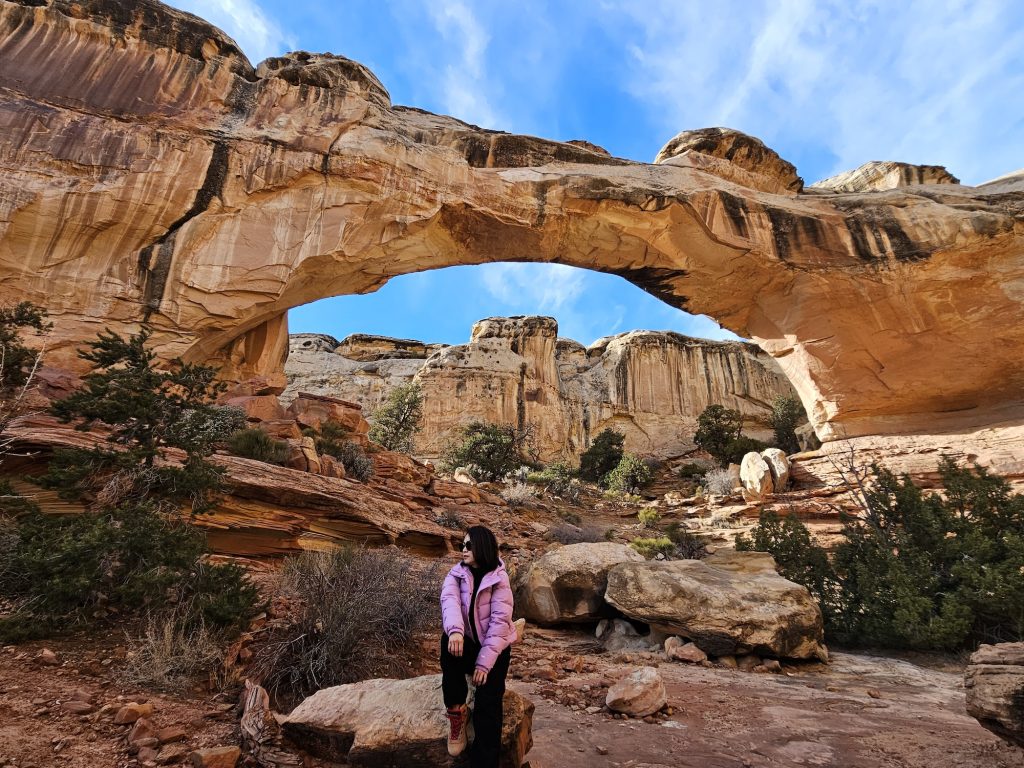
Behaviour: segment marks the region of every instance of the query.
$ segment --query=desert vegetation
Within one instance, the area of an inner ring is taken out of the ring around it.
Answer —
[[[133,614],[154,613],[173,605],[177,631],[192,632],[201,627],[228,634],[237,631],[258,607],[258,593],[239,566],[208,562],[204,535],[189,522],[188,516],[207,512],[223,489],[223,471],[208,460],[215,447],[241,425],[241,413],[212,405],[212,398],[220,389],[210,367],[183,364],[167,371],[157,366],[145,331],[126,339],[106,332],[79,354],[93,365],[82,389],[52,406],[53,414],[87,433],[102,424],[93,448],[58,449],[37,483],[83,505],[82,515],[45,516],[32,499],[18,496],[8,484],[4,489],[4,533],[7,545],[0,574],[0,593],[14,608],[0,623],[0,634],[11,640]],[[176,461],[167,454],[173,448],[184,456]],[[20,356],[24,367],[30,358]]]
[[[736,548],[768,551],[774,555],[782,575],[806,586],[821,604],[829,637],[844,644],[920,649],[955,650],[986,642],[1020,641],[1024,636],[1024,495],[1011,493],[1008,482],[980,467],[960,467],[947,456],[939,466],[945,495],[923,492],[910,481],[876,465],[855,489],[860,508],[858,515],[844,515],[843,538],[830,553],[814,542],[805,525],[795,517],[763,513],[751,536],[738,539]]]

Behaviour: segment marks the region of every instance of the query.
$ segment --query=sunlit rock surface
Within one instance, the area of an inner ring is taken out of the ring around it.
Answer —
[[[801,396],[822,439],[977,428],[1023,417],[1024,370],[1018,359],[1024,339],[1024,197],[1018,175],[974,188],[945,183],[866,192],[798,192],[791,178],[782,194],[766,191],[764,165],[747,151],[720,151],[718,140],[685,144],[693,162],[648,164],[617,159],[584,146],[487,131],[451,118],[391,104],[387,91],[368,69],[345,58],[296,53],[252,66],[228,37],[204,21],[149,0],[0,0],[0,300],[29,299],[49,307],[57,324],[48,352],[55,365],[79,366],[74,347],[105,327],[127,332],[149,322],[161,356],[218,362],[232,378],[281,377],[287,346],[287,309],[322,297],[372,291],[396,275],[451,265],[510,260],[552,261],[619,274],[674,306],[709,315],[774,356]]]
[[[646,455],[671,456],[692,450],[698,415],[710,404],[718,403],[737,410],[747,419],[746,433],[763,439],[772,436],[767,424],[774,398],[796,394],[772,358],[753,344],[696,339],[669,332],[636,331],[598,340],[588,348],[557,335],[557,325],[552,317],[487,318],[474,325],[469,344],[449,346],[361,335],[338,342],[324,335],[300,334],[292,337],[286,372],[289,383],[283,397],[287,399],[299,392],[315,392],[360,403],[368,415],[399,385],[415,381],[424,393],[424,418],[414,446],[417,455],[436,459],[453,430],[472,418],[536,428],[536,447],[542,460],[575,459],[606,426],[625,433],[625,449]]]

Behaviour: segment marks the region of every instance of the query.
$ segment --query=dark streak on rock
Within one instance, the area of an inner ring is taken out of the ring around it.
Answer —
[[[207,21],[191,14],[171,8],[155,0],[135,0],[131,3],[120,0],[54,0],[45,3],[34,0],[14,0],[21,5],[31,7],[48,6],[58,13],[73,18],[88,18],[97,24],[109,27],[117,36],[125,39],[130,28],[132,35],[158,48],[167,48],[200,61],[208,60],[203,50],[212,43],[216,49],[216,55],[223,57],[234,74],[251,81],[256,79],[255,72],[243,52],[223,33]]]
[[[226,142],[221,140],[215,143],[204,181],[197,194],[190,209],[170,226],[165,234],[153,243],[140,250],[138,264],[145,283],[143,303],[145,307],[144,322],[148,320],[153,311],[158,310],[165,291],[173,255],[175,238],[179,230],[189,221],[208,209],[214,197],[221,194],[227,175],[229,160],[229,148]]]
[[[747,237],[749,232],[747,224],[747,211],[746,204],[744,200],[728,192],[720,191],[719,196],[723,208],[730,220],[735,231],[742,237]]]
[[[613,270],[604,270],[618,275],[631,282],[652,295],[670,305],[680,309],[685,309],[687,302],[687,298],[676,294],[674,290],[675,282],[685,277],[686,271],[679,269],[670,269],[650,267],[638,268],[617,268]]]

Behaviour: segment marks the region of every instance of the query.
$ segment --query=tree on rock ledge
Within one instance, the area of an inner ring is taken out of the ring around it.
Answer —
[[[369,438],[388,450],[409,453],[413,450],[413,436],[420,430],[423,411],[423,393],[418,383],[413,382],[398,387],[390,392],[386,400],[372,415],[373,425],[369,432]]]
[[[78,355],[93,364],[93,371],[84,378],[84,388],[52,406],[52,413],[66,423],[75,422],[75,429],[90,431],[100,422],[109,430],[110,449],[58,449],[47,473],[39,479],[43,487],[57,490],[64,498],[93,500],[105,506],[116,506],[120,501],[149,499],[176,505],[187,502],[193,513],[207,512],[223,485],[223,470],[207,461],[216,445],[245,424],[241,411],[214,406],[214,398],[226,388],[224,384],[215,380],[216,368],[183,363],[166,370],[155,367],[156,355],[146,347],[150,332],[145,330],[126,339],[112,332],[103,333]],[[167,460],[165,449],[180,449],[186,455],[180,465]]]

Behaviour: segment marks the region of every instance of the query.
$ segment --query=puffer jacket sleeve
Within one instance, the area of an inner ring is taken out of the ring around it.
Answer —
[[[455,633],[465,634],[459,582],[452,570],[446,577],[442,587],[440,600],[441,606],[443,631],[450,636]]]
[[[489,672],[502,651],[510,645],[512,633],[513,595],[507,573],[502,569],[498,574],[498,582],[494,585],[491,597],[489,621],[476,662],[476,668]]]

